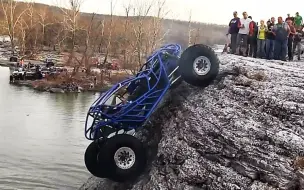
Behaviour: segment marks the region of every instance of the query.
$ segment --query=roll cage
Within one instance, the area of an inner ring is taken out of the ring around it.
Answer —
[[[177,44],[170,44],[162,47],[150,56],[140,69],[138,73],[133,77],[118,83],[111,88],[97,99],[91,106],[88,111],[85,126],[85,137],[90,140],[95,140],[101,138],[106,138],[110,134],[106,133],[107,129],[111,129],[112,132],[123,129],[127,131],[129,130],[136,129],[144,124],[144,123],[153,112],[168,90],[171,85],[177,80],[172,77],[177,70],[177,61],[181,53],[181,47]],[[88,121],[92,119],[91,123]]]

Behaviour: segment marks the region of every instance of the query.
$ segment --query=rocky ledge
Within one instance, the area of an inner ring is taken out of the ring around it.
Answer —
[[[231,55],[219,56],[221,63],[221,71],[216,81],[211,85],[203,89],[184,84],[173,92],[174,96],[170,97],[163,109],[157,111],[151,119],[151,124],[139,135],[143,137],[150,155],[149,166],[146,171],[137,181],[124,184],[115,183],[108,180],[91,177],[80,189],[88,189],[123,190],[127,189],[140,190],[169,190],[173,189],[182,190],[202,189],[223,190],[272,190],[276,189],[289,190],[304,190],[304,184],[304,126],[304,64],[300,63],[272,61],[238,57]]]

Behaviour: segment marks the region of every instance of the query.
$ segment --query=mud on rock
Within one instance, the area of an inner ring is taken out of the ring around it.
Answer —
[[[143,131],[151,156],[151,163],[145,174],[136,181],[125,184],[119,184],[106,180],[92,177],[79,189],[117,189],[150,190],[193,189],[234,190],[238,189],[251,190],[269,190],[273,189],[292,190],[304,189],[304,102],[304,64],[290,62],[270,61],[248,58],[242,58],[231,55],[219,56],[221,63],[221,70],[219,76],[213,84],[203,89],[184,84],[171,93],[171,97],[163,109],[159,110],[151,120],[151,124]]]

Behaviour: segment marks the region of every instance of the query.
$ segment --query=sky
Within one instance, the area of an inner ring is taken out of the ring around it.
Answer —
[[[282,1],[281,2],[280,6],[276,0],[252,0],[252,2],[245,0],[165,0],[165,8],[166,12],[170,12],[166,16],[167,18],[171,18],[183,20],[189,20],[190,13],[193,21],[209,23],[222,24],[227,25],[232,17],[233,11],[237,11],[240,17],[243,11],[247,11],[248,14],[253,17],[253,21],[259,21],[262,19],[267,20],[273,16],[277,18],[279,16],[286,17],[289,12],[292,16],[297,12],[304,16],[304,0],[293,0],[291,5]],[[110,14],[111,0],[80,0],[84,1],[81,8],[81,11],[86,12],[94,12],[104,14]],[[119,15],[124,15],[124,6],[128,5],[130,1],[131,4],[140,7],[152,1],[156,5],[159,0],[113,0],[115,5],[114,10],[114,14]],[[63,6],[67,5],[68,0],[33,0],[33,1],[46,4]],[[23,0],[28,1],[30,0]]]

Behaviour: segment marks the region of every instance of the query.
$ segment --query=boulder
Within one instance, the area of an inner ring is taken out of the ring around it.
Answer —
[[[63,89],[59,88],[50,88],[49,91],[51,93],[64,93],[65,91]]]
[[[151,123],[142,130],[139,135],[147,145],[150,161],[145,173],[136,181],[123,184],[115,183],[109,180],[92,177],[79,189],[91,190],[95,189],[120,190],[130,189],[137,190],[151,190],[155,189],[164,190],[170,189],[185,190],[203,189],[222,190],[273,190],[277,189],[288,190],[304,189],[304,63],[294,62],[268,61],[258,59],[238,57],[231,55],[220,55],[221,64],[220,73],[214,83],[203,89],[191,86],[184,83],[178,88],[174,90],[162,109],[153,114]]]

